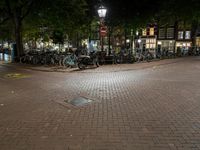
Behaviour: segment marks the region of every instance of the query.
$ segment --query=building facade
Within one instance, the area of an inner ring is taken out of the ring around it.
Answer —
[[[157,40],[157,49],[162,52],[163,50],[174,51],[175,51],[176,35],[176,26],[174,25],[167,25],[163,26],[159,26],[158,34],[157,37],[158,37]]]
[[[184,23],[186,22],[176,22],[173,24],[158,25],[156,24],[148,24],[146,28],[143,28],[140,32],[138,37],[136,40],[136,49],[146,49],[150,51],[152,53],[154,53],[158,51],[162,52],[164,50],[171,51],[176,53],[178,48],[179,49],[187,51],[193,46],[196,44],[200,47],[200,32],[198,32],[198,36],[197,36],[194,44],[193,40],[194,38],[194,34],[192,31],[192,26],[189,24]]]
[[[137,48],[144,50],[146,49],[150,51],[150,52],[154,54],[155,52],[155,50],[157,46],[157,24],[148,24],[146,28],[143,28],[139,34],[139,37],[136,42]]]

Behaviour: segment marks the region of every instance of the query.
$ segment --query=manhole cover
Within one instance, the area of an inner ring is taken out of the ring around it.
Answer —
[[[88,104],[92,102],[93,102],[93,100],[83,97],[79,97],[72,100],[68,101],[67,102],[75,106],[83,106]]]

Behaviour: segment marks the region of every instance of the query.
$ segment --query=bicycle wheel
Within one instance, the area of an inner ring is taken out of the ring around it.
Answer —
[[[20,63],[25,63],[26,61],[26,56],[22,56],[21,58],[20,56]]]
[[[82,70],[86,68],[88,66],[86,65],[81,62],[79,63],[78,64],[78,68]]]
[[[34,56],[31,61],[31,64],[35,65],[38,64],[38,58]]]
[[[64,56],[62,63],[64,67],[69,67],[69,64],[71,60],[70,56],[69,55],[65,57]]]

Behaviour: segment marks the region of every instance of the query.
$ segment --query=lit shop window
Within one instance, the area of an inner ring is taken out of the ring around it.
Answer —
[[[192,43],[185,42],[181,43],[177,42],[176,45],[178,47],[191,47]]]
[[[154,36],[154,28],[150,28],[150,36]]]
[[[186,43],[187,48],[188,47],[191,47],[191,43]]]
[[[191,31],[186,31],[185,35],[185,39],[191,39]]]
[[[142,31],[142,35],[145,36],[147,35],[147,33],[146,29],[143,29]]]
[[[183,34],[184,32],[183,31],[179,31],[178,34],[178,39],[183,39]]]
[[[152,49],[156,48],[156,39],[147,39],[146,42],[146,48],[148,49]]]
[[[196,40],[196,46],[199,47],[200,47],[200,37],[197,37]]]

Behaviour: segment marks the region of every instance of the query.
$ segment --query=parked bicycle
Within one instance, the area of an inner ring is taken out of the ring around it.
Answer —
[[[96,65],[96,67],[99,67],[99,63],[98,56],[96,52],[90,52],[89,56],[87,55],[83,55],[79,56],[78,61],[78,65],[79,69],[84,69],[88,66],[92,66]]]
[[[136,62],[145,61],[149,62],[150,61],[153,59],[153,55],[150,51],[149,53],[149,49],[148,51],[147,49],[143,51],[144,50],[139,49],[136,51],[136,55],[135,58]]]

